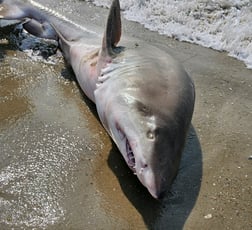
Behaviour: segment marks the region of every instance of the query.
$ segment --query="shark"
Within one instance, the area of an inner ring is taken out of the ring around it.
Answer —
[[[106,25],[102,36],[93,31],[76,26],[69,26],[69,21],[58,18],[33,1],[0,0],[0,19],[9,20],[18,20],[27,32],[38,37],[56,40],[67,63],[71,65],[79,85],[87,97],[95,103],[100,121],[118,148],[128,166],[147,189],[153,198],[161,200],[170,189],[172,184],[178,173],[182,154],[193,115],[195,100],[195,89],[193,81],[181,64],[166,52],[150,44],[138,45],[131,39],[122,39],[121,11],[119,0],[112,0]]]

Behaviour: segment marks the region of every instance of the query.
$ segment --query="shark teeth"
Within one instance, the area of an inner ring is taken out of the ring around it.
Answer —
[[[117,123],[116,126],[118,133],[120,139],[123,140],[125,139],[126,141],[126,151],[128,160],[127,162],[130,168],[131,167],[135,173],[136,170],[136,168],[135,157],[133,151],[125,134],[121,129]]]
[[[128,160],[128,164],[131,168],[135,169],[136,168],[135,163],[135,157],[130,145],[128,139],[126,142],[126,148]]]

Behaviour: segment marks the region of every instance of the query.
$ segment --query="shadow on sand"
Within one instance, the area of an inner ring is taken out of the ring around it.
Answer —
[[[125,164],[121,164],[123,160],[121,154],[119,154],[116,146],[114,144],[109,155],[108,162],[109,166],[116,176],[124,193],[130,202],[131,202],[141,215],[148,229],[163,229],[170,230],[168,229],[177,230],[182,229],[190,213],[193,208],[198,196],[201,184],[202,172],[202,156],[201,147],[196,133],[193,127],[191,127],[187,140],[187,142],[183,153],[179,172],[172,186],[171,190],[162,201],[157,201],[151,197],[145,188],[141,185],[136,176],[135,177]],[[114,167],[120,163],[120,167]]]

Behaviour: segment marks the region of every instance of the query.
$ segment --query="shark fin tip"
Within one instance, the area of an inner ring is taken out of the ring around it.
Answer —
[[[121,36],[121,22],[120,7],[119,0],[114,0],[110,8],[109,15],[107,21],[106,30],[104,35],[102,47],[105,52],[106,50],[109,55],[118,53],[116,52],[112,51],[118,47],[115,46],[119,43]]]

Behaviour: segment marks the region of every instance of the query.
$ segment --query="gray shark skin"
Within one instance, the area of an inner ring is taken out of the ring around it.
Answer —
[[[104,35],[102,40],[98,35],[89,31],[80,31],[75,27],[76,32],[70,33],[62,21],[56,20],[54,16],[48,15],[42,10],[20,1],[8,0],[1,0],[0,5],[0,18],[12,20],[19,19],[26,30],[35,36],[57,40],[65,58],[72,67],[81,88],[84,92],[96,105],[99,117],[104,127],[116,144],[127,164],[154,198],[158,199],[162,198],[171,185],[178,172],[181,156],[194,109],[195,93],[193,82],[181,65],[165,52],[149,45],[137,46],[131,41],[124,41],[123,46],[118,46],[121,36],[121,21],[119,0],[113,0],[110,10]]]

